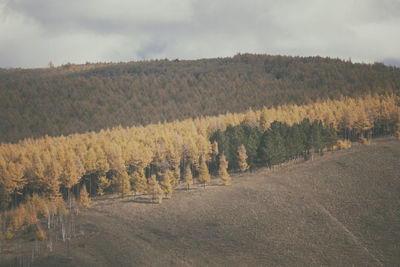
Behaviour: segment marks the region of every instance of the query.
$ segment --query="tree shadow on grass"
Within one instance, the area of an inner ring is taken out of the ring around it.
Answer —
[[[135,198],[122,200],[122,202],[129,203],[133,203],[131,202],[135,203],[148,204],[159,204],[155,202],[153,202],[151,198],[141,197],[137,197]]]
[[[187,187],[182,187],[180,188],[176,188],[173,190],[178,191],[184,191],[188,192],[197,190],[200,188],[198,187],[190,187],[189,191]]]

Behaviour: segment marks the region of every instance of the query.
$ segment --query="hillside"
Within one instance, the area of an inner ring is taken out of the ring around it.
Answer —
[[[160,205],[151,204],[146,198],[105,198],[97,200],[77,218],[77,227],[85,235],[71,241],[69,252],[65,243],[58,241],[53,253],[43,255],[35,260],[35,266],[167,266],[319,266],[323,265],[338,266],[396,266],[400,264],[398,241],[400,237],[400,176],[400,143],[391,138],[375,139],[370,146],[355,146],[351,149],[329,153],[312,161],[292,163],[272,171],[266,168],[250,173],[233,175],[232,187],[217,186],[214,179],[212,185],[204,189],[196,184],[191,191],[177,190],[174,197],[166,200]],[[18,243],[28,251],[34,242]],[[12,259],[17,255],[10,252],[4,259]]]
[[[317,99],[337,98],[341,95],[357,97],[366,93],[382,93],[393,92],[398,94],[400,89],[400,69],[379,64],[354,64],[348,61],[317,57],[293,57],[243,54],[230,58],[175,61],[164,60],[121,63],[74,65],[68,64],[57,68],[37,69],[0,69],[0,142],[15,142],[27,137],[56,136],[102,129],[120,125],[124,126],[153,123],[160,121],[219,114],[228,112],[238,112],[253,108],[268,107],[291,103],[300,104],[310,103]]]

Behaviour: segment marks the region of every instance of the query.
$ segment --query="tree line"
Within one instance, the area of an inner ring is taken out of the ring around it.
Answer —
[[[400,69],[379,64],[356,64],[349,61],[317,57],[300,57],[239,54],[233,57],[197,60],[161,60],[121,63],[106,63],[77,65],[69,64],[55,68],[39,69],[0,69],[0,142],[16,142],[25,138],[64,135],[94,131],[119,126],[126,127],[173,120],[215,115],[231,112],[245,112],[249,106],[259,110],[264,106],[270,108],[285,104],[305,105],[319,100],[336,99],[341,95],[356,98],[366,94],[381,94],[392,92],[399,95],[400,83]]]
[[[26,139],[15,144],[0,144],[0,194],[3,231],[7,230],[11,219],[5,219],[5,214],[9,214],[12,209],[36,195],[50,203],[59,203],[60,198],[68,200],[84,195],[96,196],[109,193],[130,194],[150,194],[154,201],[161,201],[165,196],[170,198],[177,183],[184,183],[189,188],[196,180],[204,186],[210,183],[210,175],[218,175],[221,179],[221,183],[228,185],[230,181],[228,170],[244,170],[262,165],[269,166],[300,157],[308,158],[327,149],[331,149],[345,140],[367,140],[373,136],[399,133],[400,110],[399,105],[400,98],[392,93],[385,95],[368,95],[358,98],[341,97],[337,100],[320,101],[305,105],[285,105],[240,113],[228,113],[223,115],[152,124],[146,126],[120,127],[93,132],[56,137],[45,137],[37,139]]]

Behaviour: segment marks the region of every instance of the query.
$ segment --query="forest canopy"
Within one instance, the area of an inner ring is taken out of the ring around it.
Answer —
[[[161,203],[163,196],[170,198],[177,183],[186,183],[188,190],[195,180],[205,186],[210,183],[211,175],[218,175],[223,185],[231,185],[231,180],[227,169],[234,171],[245,171],[249,168],[264,166],[270,167],[294,159],[312,159],[315,154],[321,154],[325,151],[347,146],[351,140],[360,140],[367,143],[370,137],[395,134],[400,138],[400,97],[393,94],[379,95],[375,94],[356,98],[341,97],[337,100],[327,100],[305,105],[283,105],[276,108],[250,109],[246,112],[161,123],[144,126],[122,127],[81,134],[72,134],[67,136],[26,139],[15,144],[0,144],[0,217],[3,221],[0,227],[0,238],[10,239],[13,233],[22,229],[27,225],[32,225],[47,212],[49,219],[51,214],[65,213],[64,199],[71,203],[77,196],[81,206],[88,206],[90,202],[89,196],[118,193],[123,197],[132,193],[149,194],[155,202]],[[38,228],[38,237],[44,238],[43,233]]]
[[[228,112],[244,112],[249,108],[260,109],[264,106],[270,108],[285,104],[309,104],[318,100],[337,99],[341,96],[358,97],[368,94],[394,93],[399,96],[400,88],[400,69],[379,64],[356,64],[349,61],[318,57],[300,57],[239,54],[231,58],[223,58],[192,60],[160,60],[124,63],[106,63],[75,65],[71,64],[43,69],[0,69],[0,142],[15,142],[29,137],[58,136],[110,128],[120,125],[124,127],[182,119],[221,114]]]
[[[0,195],[3,204],[11,205],[34,193],[50,199],[55,199],[61,196],[69,196],[71,190],[78,192],[81,185],[85,185],[90,195],[117,192],[127,194],[132,191],[146,193],[147,181],[154,175],[158,181],[164,181],[164,187],[169,188],[182,180],[186,174],[189,166],[190,176],[197,177],[208,168],[212,171],[217,169],[217,162],[223,154],[227,157],[230,169],[239,169],[238,149],[242,144],[247,155],[247,163],[252,167],[256,165],[269,166],[300,156],[306,157],[315,151],[320,152],[325,148],[330,149],[335,145],[338,135],[341,139],[354,140],[397,133],[399,129],[400,118],[399,97],[394,95],[368,95],[361,98],[344,98],[305,105],[283,105],[276,108],[252,110],[246,112],[178,121],[123,128],[119,127],[97,133],[73,134],[68,136],[27,139],[16,144],[0,144]]]

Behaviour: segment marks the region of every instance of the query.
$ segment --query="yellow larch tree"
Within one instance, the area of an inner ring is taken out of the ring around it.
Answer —
[[[199,178],[198,176],[199,182],[203,184],[203,185],[205,189],[206,185],[210,183],[210,176],[208,168],[205,160],[204,159],[202,160],[201,161],[199,173]]]
[[[84,183],[83,186],[81,188],[79,196],[79,202],[80,206],[84,207],[88,207],[90,204],[90,200],[89,195],[87,191],[86,186]]]
[[[166,197],[167,198],[171,198],[173,191],[173,184],[172,186],[173,180],[175,180],[173,172],[169,170],[168,170],[162,175],[162,179],[160,185]]]
[[[81,178],[84,173],[84,169],[81,162],[72,150],[70,150],[66,152],[66,159],[64,163],[64,167],[60,178],[61,182],[61,183],[68,191],[68,197],[69,201],[71,201],[71,197],[70,192],[72,187],[79,183],[79,182]]]
[[[152,201],[154,202],[161,203],[162,201],[162,195],[163,191],[162,191],[160,186],[156,178],[156,176],[154,173],[148,180],[148,190],[147,188],[148,193],[152,196]]]
[[[132,187],[133,192],[134,190],[135,195],[138,193],[143,193],[143,194],[147,193],[147,180],[144,174],[144,170],[143,169],[139,169],[135,171],[133,171],[130,175],[130,180]]]
[[[99,179],[97,191],[97,194],[101,196],[104,195],[105,190],[110,187],[111,183],[111,181],[107,179],[108,178],[104,175],[101,175]]]
[[[125,170],[122,170],[117,172],[115,183],[116,183],[116,187],[117,191],[121,194],[122,198],[131,193],[131,188],[129,176]]]
[[[244,172],[249,169],[249,167],[247,163],[247,158],[248,158],[245,146],[242,143],[242,145],[238,147],[238,151],[239,165],[240,171]]]
[[[194,184],[193,183],[193,178],[191,169],[190,164],[187,164],[185,169],[184,176],[184,181],[187,186],[187,190],[190,190],[190,185]]]
[[[226,159],[225,155],[221,155],[220,157],[219,164],[219,169],[218,173],[221,180],[222,180],[222,184],[226,185],[230,185],[231,183],[231,179],[227,171],[228,166],[228,162]]]

